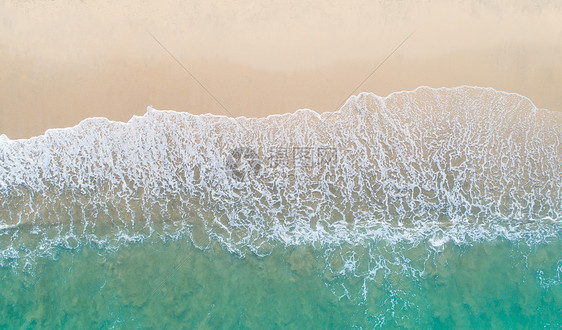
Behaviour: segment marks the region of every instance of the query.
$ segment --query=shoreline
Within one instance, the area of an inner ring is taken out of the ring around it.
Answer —
[[[381,60],[348,62],[323,68],[288,72],[259,69],[227,61],[184,61],[196,78],[212,93],[212,97],[176,63],[169,60],[158,65],[151,62],[129,62],[126,67],[117,60],[115,64],[91,63],[82,69],[55,66],[46,68],[18,59],[19,65],[5,64],[14,71],[4,79],[0,78],[0,134],[5,134],[11,139],[21,139],[44,134],[47,129],[71,127],[88,118],[99,117],[125,122],[135,115],[143,115],[148,106],[199,115],[205,113],[235,117],[263,117],[274,114],[293,113],[300,109],[311,109],[319,113],[335,111],[352,95],[348,95]],[[532,76],[517,69],[517,62],[503,63],[510,68],[503,70],[494,69],[495,61],[479,62],[485,52],[481,51],[479,56],[472,56],[467,52],[440,58],[411,60],[397,55],[386,63],[352,94],[370,92],[377,95],[388,95],[396,92],[413,90],[420,86],[452,88],[460,86],[475,86],[513,93],[529,98],[537,107],[562,112],[562,95],[556,91],[562,90],[562,80],[555,78],[562,76],[562,64],[546,69],[554,55],[544,56],[543,67]],[[212,98],[217,97],[228,113]],[[442,67],[448,62],[451,66],[448,71]]]
[[[463,85],[452,87],[440,87],[436,88],[428,86],[419,86],[411,90],[403,90],[392,92],[385,96],[378,95],[372,92],[361,92],[350,96],[337,110],[320,112],[309,108],[300,108],[292,112],[265,114],[262,116],[248,116],[242,115],[234,117],[227,115],[207,112],[199,113],[192,113],[185,111],[179,111],[172,109],[157,109],[149,105],[144,113],[140,115],[134,114],[126,121],[116,120],[107,117],[99,116],[85,118],[73,126],[48,128],[41,134],[25,138],[13,139],[5,134],[0,134],[0,141],[15,142],[17,141],[22,142],[46,136],[50,132],[62,131],[76,128],[91,120],[99,120],[107,122],[108,124],[129,125],[133,120],[143,118],[149,113],[153,111],[164,113],[183,114],[193,116],[224,118],[235,120],[262,120],[266,121],[272,119],[296,115],[300,112],[305,111],[312,112],[320,121],[323,114],[329,115],[341,112],[347,104],[365,95],[370,95],[384,102],[400,96],[404,94],[411,94],[415,96],[420,90],[424,90],[432,92],[446,92],[457,91],[465,89],[471,89],[477,91],[491,91],[492,93],[516,97],[528,102],[532,109],[554,113],[562,113],[562,111],[557,111],[539,107],[528,97],[517,93],[498,90],[492,87],[487,87]]]

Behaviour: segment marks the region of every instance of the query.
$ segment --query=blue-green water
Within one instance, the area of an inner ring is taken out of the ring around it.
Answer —
[[[257,119],[188,114],[151,109],[125,124],[94,117],[73,128],[47,131],[45,135],[25,140],[11,140],[0,134],[0,328],[326,328],[562,328],[562,114],[538,108],[522,96],[482,88],[465,87],[434,89],[426,87],[381,98],[367,92],[352,98],[337,112],[320,114],[305,109],[294,114]]]
[[[558,328],[562,326],[562,241],[560,237],[532,247],[522,243],[499,240],[462,246],[447,244],[437,252],[422,242],[417,246],[393,246],[375,241],[365,246],[316,247],[310,246],[278,247],[267,257],[251,255],[242,258],[227,252],[217,245],[202,251],[184,240],[171,240],[167,242],[131,244],[112,253],[99,251],[97,247],[87,246],[73,250],[59,249],[56,260],[40,259],[33,274],[5,269],[1,271],[2,286],[0,290],[0,326],[10,328],[32,327],[49,328],[66,327],[167,328],[334,328],[371,327],[500,328]]]

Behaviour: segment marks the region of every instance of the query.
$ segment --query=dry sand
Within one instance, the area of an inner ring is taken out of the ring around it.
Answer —
[[[370,91],[382,96],[400,90],[410,90],[422,85],[434,87],[468,85],[490,87],[527,96],[539,107],[562,111],[562,9],[562,2],[493,1],[486,3],[451,1],[302,1],[285,3],[240,1],[235,4],[212,1],[108,1],[9,1],[0,3],[0,133],[12,138],[24,138],[40,134],[49,128],[73,126],[87,117],[99,116],[125,121],[135,114],[142,115],[149,104],[159,109],[241,116],[261,116],[310,108],[320,112],[335,110],[353,92]],[[225,110],[148,34],[153,34],[224,106]],[[412,31],[416,32],[363,84],[359,85]]]

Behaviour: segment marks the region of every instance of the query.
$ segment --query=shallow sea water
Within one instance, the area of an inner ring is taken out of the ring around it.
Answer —
[[[56,259],[39,259],[33,274],[1,268],[0,309],[0,326],[8,328],[106,327],[125,328],[354,328],[390,327],[479,328],[559,328],[562,324],[560,313],[562,306],[562,241],[559,237],[544,244],[529,246],[523,243],[498,240],[461,246],[450,243],[436,250],[422,243],[418,246],[390,246],[381,242],[374,242],[366,246],[315,247],[311,246],[277,247],[266,257],[233,255],[216,244],[201,251],[186,240],[132,243],[114,252],[102,252],[95,246],[86,246],[70,250],[61,248]],[[328,249],[343,258],[333,258],[326,263]],[[370,266],[379,260],[381,268]]]

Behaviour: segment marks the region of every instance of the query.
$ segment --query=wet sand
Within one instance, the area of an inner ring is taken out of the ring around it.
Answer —
[[[160,109],[239,116],[261,116],[310,108],[319,112],[334,111],[352,93],[367,91],[382,95],[401,90],[411,90],[423,84],[432,87],[472,85],[519,93],[530,98],[538,107],[562,111],[562,28],[557,19],[562,16],[562,6],[554,2],[545,3],[496,1],[486,4],[447,3],[440,1],[412,2],[319,2],[309,1],[279,5],[271,3],[258,6],[244,1],[234,6],[219,2],[184,2],[166,1],[162,4],[123,1],[116,5],[110,2],[30,1],[0,3],[0,133],[14,139],[39,135],[49,128],[73,126],[85,118],[99,116],[126,122],[132,115],[143,115],[148,105]],[[413,35],[364,83],[359,85],[413,31]],[[188,69],[189,74],[151,37],[150,33]],[[213,95],[209,95],[194,77]]]

